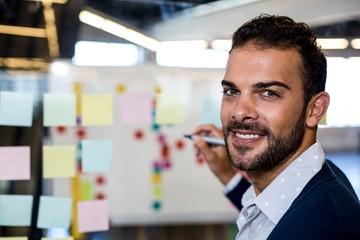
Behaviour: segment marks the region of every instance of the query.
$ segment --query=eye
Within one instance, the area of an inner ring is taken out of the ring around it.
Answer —
[[[238,90],[231,88],[227,89],[224,89],[223,92],[224,95],[229,96],[239,95],[240,93]]]
[[[261,95],[269,98],[279,97],[280,96],[277,92],[270,90],[266,90],[262,91]]]

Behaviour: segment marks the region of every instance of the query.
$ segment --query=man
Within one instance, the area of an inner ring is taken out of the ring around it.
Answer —
[[[242,196],[242,208],[237,221],[239,232],[236,239],[360,239],[360,204],[353,189],[345,175],[332,163],[324,158],[324,154],[320,144],[316,138],[317,126],[327,109],[330,99],[329,95],[325,92],[326,72],[326,58],[316,43],[316,37],[305,23],[297,23],[288,17],[280,16],[261,15],[244,24],[233,35],[232,46],[224,78],[222,82],[223,90],[221,117],[227,152],[232,165],[237,169],[245,171],[252,184]],[[201,149],[204,143],[201,139],[195,138],[195,145]]]

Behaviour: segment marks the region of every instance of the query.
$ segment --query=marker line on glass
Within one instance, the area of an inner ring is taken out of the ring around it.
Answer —
[[[206,143],[214,145],[225,146],[225,143],[223,139],[219,138],[198,135],[201,139],[205,141]],[[195,134],[186,134],[183,136],[192,140],[192,136]]]

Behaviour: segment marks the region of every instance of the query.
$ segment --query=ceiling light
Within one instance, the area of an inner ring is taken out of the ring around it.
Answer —
[[[124,26],[120,24],[86,10],[80,12],[79,18],[81,22],[85,23],[89,25],[107,32],[127,40],[148,49],[153,51],[157,50],[159,43],[160,42],[139,32]]]
[[[26,0],[29,1],[33,1],[37,2],[50,3],[62,4],[66,4],[68,0]]]
[[[349,43],[350,42],[346,39],[342,38],[319,38],[318,37],[317,42],[321,47],[323,49],[345,49],[348,47]]]
[[[184,41],[166,41],[160,42],[159,48],[163,49],[166,48],[172,48],[179,49],[183,48],[190,49],[205,49],[208,47],[208,43],[206,41],[202,40],[186,40]]]
[[[230,51],[232,42],[230,41],[232,40],[226,39],[222,39],[220,40],[215,40],[211,42],[211,46],[214,50],[225,51]]]
[[[46,38],[46,33],[45,29],[37,28],[23,27],[4,25],[0,25],[0,33],[4,34],[8,34],[15,35],[31,37]]]
[[[351,44],[352,48],[356,49],[360,49],[360,38],[355,38],[357,39],[353,39],[351,42]]]

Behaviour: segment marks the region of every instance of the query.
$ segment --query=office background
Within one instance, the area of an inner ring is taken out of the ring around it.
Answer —
[[[227,58],[231,33],[247,20],[261,13],[284,14],[309,24],[318,35],[328,57],[328,78],[327,89],[332,97],[329,110],[319,131],[319,138],[329,158],[339,165],[349,177],[358,195],[360,195],[360,109],[356,99],[359,83],[360,45],[360,2],[355,0],[339,2],[334,0],[289,2],[284,0],[152,1],[96,0],[80,0],[24,1],[16,0],[1,2],[0,43],[0,91],[0,140],[3,151],[15,146],[15,155],[20,165],[14,166],[2,159],[16,174],[5,175],[5,171],[0,171],[1,196],[0,201],[0,237],[16,236],[30,239],[71,237],[79,239],[233,239],[237,231],[234,224],[237,213],[222,194],[222,187],[203,163],[194,162],[191,142],[182,137],[201,123],[220,124],[218,117],[221,89],[220,84]],[[30,213],[19,216],[11,209],[16,201]],[[56,213],[53,207],[64,210],[67,214]],[[23,174],[18,170],[29,163]],[[91,215],[85,215],[93,209],[99,210]]]

